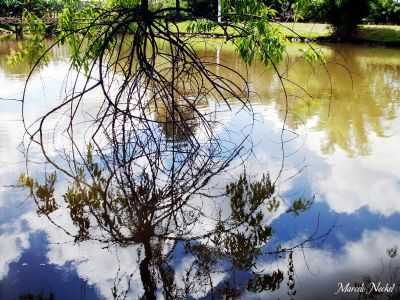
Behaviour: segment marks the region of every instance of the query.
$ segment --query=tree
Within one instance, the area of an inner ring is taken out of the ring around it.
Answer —
[[[348,38],[352,36],[361,22],[363,18],[367,17],[369,12],[369,4],[370,0],[311,0],[313,1],[305,0],[297,0],[295,4],[296,9],[303,18],[308,21],[329,22],[333,27],[335,35],[340,38]]]
[[[140,270],[145,299],[155,299],[157,289],[162,289],[164,296],[170,299],[185,299],[200,289],[212,293],[239,293],[243,291],[228,285],[215,291],[211,277],[214,272],[240,270],[249,273],[246,288],[255,292],[278,289],[284,274],[279,270],[266,274],[255,269],[257,258],[266,254],[265,247],[272,235],[272,229],[266,221],[266,215],[275,212],[279,205],[279,199],[275,193],[275,182],[266,174],[254,182],[244,173],[235,181],[226,185],[225,192],[216,194],[209,191],[208,183],[240,157],[245,161],[248,136],[235,132],[235,140],[227,125],[217,119],[218,111],[231,108],[230,103],[235,100],[251,115],[250,90],[246,78],[231,68],[203,59],[191,44],[191,38],[212,33],[217,29],[222,31],[226,40],[231,41],[244,61],[250,65],[256,58],[273,67],[282,56],[285,41],[276,28],[269,24],[271,10],[257,0],[225,1],[222,7],[223,21],[219,23],[214,14],[198,16],[193,10],[178,1],[165,4],[157,2],[128,0],[86,3],[71,0],[66,5],[60,19],[60,34],[54,46],[65,43],[71,48],[71,68],[72,86],[65,98],[34,124],[25,123],[30,147],[38,146],[44,158],[54,169],[41,181],[28,174],[21,175],[20,183],[27,188],[37,204],[38,212],[57,225],[52,213],[66,208],[77,231],[73,233],[61,227],[78,242],[93,239],[122,246],[141,245],[144,255],[141,259]],[[177,286],[170,258],[179,244],[196,259],[186,271],[184,286]],[[78,136],[84,129],[78,114],[92,91],[100,91],[99,103],[85,122],[87,131],[83,138]],[[66,136],[61,148],[49,150],[54,146],[44,137],[52,118],[58,114],[65,116],[53,130],[56,137]],[[202,203],[220,198],[229,202],[229,209],[220,208],[209,214],[202,211]],[[289,249],[278,249],[270,254],[289,254],[289,289],[294,290],[293,265],[290,254],[296,247]],[[287,213],[297,213],[308,208],[311,202],[299,199]],[[69,181],[68,188],[59,195],[56,191],[56,179],[61,176]],[[222,77],[215,70],[216,66],[226,69],[228,76]],[[201,106],[213,101],[214,110],[203,110]],[[205,222],[210,225],[199,232],[196,228]],[[180,32],[184,22],[190,22],[186,32]],[[44,53],[34,67],[44,58]],[[304,242],[313,240],[314,236]]]
[[[62,2],[55,0],[0,0],[0,16],[5,16],[22,17],[23,12],[28,11],[40,17],[47,15],[51,15],[52,13],[57,12],[62,10]]]
[[[320,22],[324,23],[327,22],[327,0],[313,0],[309,1],[301,0],[296,0],[292,5],[294,10],[296,11],[300,18],[306,22]]]
[[[357,25],[361,23],[362,19],[368,15],[369,9],[369,0],[328,0],[326,3],[326,10],[327,18],[328,22],[332,24],[334,28],[335,32],[337,36],[346,38],[350,36],[354,33],[357,28]]]
[[[368,18],[371,21],[375,23],[384,23],[399,24],[400,20],[400,2],[393,0],[370,0],[370,12]]]

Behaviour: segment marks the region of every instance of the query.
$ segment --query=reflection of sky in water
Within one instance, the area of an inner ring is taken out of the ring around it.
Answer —
[[[395,155],[400,144],[400,121],[397,117],[398,109],[400,74],[397,61],[392,60],[385,64],[385,57],[396,50],[356,47],[344,47],[341,52],[354,73],[354,82],[360,82],[354,101],[351,93],[336,69],[332,69],[332,77],[337,85],[337,96],[332,103],[331,117],[327,117],[327,104],[324,87],[305,75],[297,77],[299,84],[306,80],[308,86],[321,97],[322,105],[315,102],[301,105],[296,102],[287,126],[297,133],[285,132],[285,169],[280,179],[279,192],[286,201],[315,195],[315,204],[309,211],[297,217],[283,213],[285,205],[279,210],[279,214],[271,219],[275,234],[270,247],[280,244],[292,245],[308,236],[317,229],[321,235],[334,225],[334,229],[322,244],[321,240],[311,248],[295,254],[297,299],[327,299],[335,291],[338,281],[356,281],[367,275],[377,275],[387,260],[386,249],[400,244],[400,159]],[[54,292],[57,299],[78,299],[83,289],[87,299],[109,298],[117,276],[121,277],[120,287],[126,286],[125,275],[138,269],[136,249],[103,248],[93,241],[74,246],[70,239],[43,218],[39,218],[31,201],[24,198],[25,194],[10,187],[24,168],[24,156],[17,150],[24,134],[21,125],[18,121],[20,114],[19,102],[1,102],[0,147],[0,299],[10,299],[27,292]],[[254,130],[254,153],[247,165],[248,172],[254,175],[269,171],[274,179],[281,166],[281,150],[282,106],[276,82],[267,71],[264,75],[257,66],[252,74],[257,80],[254,85],[263,100],[255,104],[256,120]],[[45,110],[50,100],[58,96],[66,67],[61,63],[52,63],[40,75],[36,75],[30,90],[36,101],[27,108],[27,115],[32,118]],[[23,85],[22,76],[8,70],[1,63],[0,78],[2,88],[0,97],[18,98]],[[261,262],[265,270],[274,270],[277,266],[286,267],[286,260],[267,257]],[[174,260],[178,278],[192,258],[182,258],[178,247]],[[236,127],[247,122],[247,116],[242,112],[233,119],[223,113],[227,123],[231,122],[233,133]],[[139,273],[135,272],[132,279],[132,297],[141,294]],[[284,284],[282,291],[261,296],[272,299],[287,297]],[[219,282],[226,274],[214,277],[215,285]],[[225,181],[235,178],[236,172],[232,171]],[[347,129],[336,123],[348,121]],[[333,47],[329,53],[336,59]],[[67,223],[68,216],[59,215]],[[265,87],[265,83],[271,83],[271,87]],[[213,206],[203,208],[212,211]]]
[[[10,263],[7,269],[7,276],[0,281],[0,296],[6,299],[17,299],[19,296],[28,294],[36,291],[45,295],[49,295],[53,293],[57,299],[99,299],[95,287],[89,285],[81,280],[75,269],[73,262],[67,262],[61,266],[49,263],[47,255],[48,254],[46,233],[38,231],[29,235],[29,250],[23,251],[18,260]]]

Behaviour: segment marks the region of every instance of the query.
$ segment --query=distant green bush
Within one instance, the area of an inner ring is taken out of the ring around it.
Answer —
[[[356,29],[358,24],[362,22],[363,18],[367,17],[369,12],[369,0],[325,0],[325,10],[326,18],[327,22],[333,25],[336,35],[340,37],[347,37],[353,34]]]
[[[303,21],[329,23],[333,26],[335,34],[340,37],[346,37],[350,36],[365,17],[367,17],[370,9],[369,0],[296,0],[293,5],[293,8],[296,13],[295,15],[299,16]]]
[[[370,0],[370,11],[369,15],[367,19],[370,22],[378,24],[400,24],[400,2],[393,0]]]
[[[293,10],[295,16],[299,17],[302,21],[313,22],[319,22],[326,23],[326,12],[327,0],[296,0],[292,5]]]
[[[310,0],[293,0],[286,2],[291,2],[293,9],[302,20],[308,22],[314,22],[331,23],[347,29],[354,28],[354,22],[361,22],[363,19],[368,22],[379,24],[400,24],[400,2],[393,0]]]
[[[63,0],[0,0],[0,16],[10,16],[14,17],[18,16],[18,17],[22,16],[24,10],[34,14],[40,17],[44,16],[46,14],[50,14],[62,10],[63,4]]]

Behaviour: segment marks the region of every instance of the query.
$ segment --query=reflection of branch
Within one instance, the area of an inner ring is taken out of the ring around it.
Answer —
[[[258,182],[250,183],[244,175],[237,182],[228,185],[226,194],[230,197],[230,212],[227,217],[216,216],[218,212],[205,213],[195,201],[213,200],[212,193],[204,191],[211,180],[230,166],[241,155],[248,155],[246,144],[250,137],[245,131],[235,132],[216,117],[220,110],[231,111],[234,103],[250,115],[250,128],[254,121],[249,84],[245,77],[231,67],[207,61],[198,54],[180,32],[176,22],[175,10],[164,9],[150,13],[137,8],[129,10],[100,11],[99,15],[84,26],[67,33],[64,39],[78,37],[73,44],[77,49],[67,76],[72,85],[64,99],[30,126],[25,125],[30,145],[38,145],[46,161],[66,178],[68,186],[60,201],[55,192],[56,172],[46,176],[43,184],[28,176],[21,176],[21,182],[29,189],[38,206],[38,212],[45,215],[50,221],[80,242],[90,239],[121,246],[140,245],[145,255],[138,265],[146,299],[155,299],[158,282],[162,281],[164,294],[170,299],[177,291],[174,282],[174,270],[168,264],[176,245],[181,241],[187,250],[199,258],[195,263],[205,272],[199,274],[213,289],[211,271],[218,258],[231,260],[232,267],[250,271],[272,234],[272,227],[264,225],[263,208],[275,213],[279,203],[274,197],[275,185],[285,166],[284,136],[288,107],[288,98],[284,80],[272,58],[267,56],[277,74],[285,95],[285,118],[281,134],[282,166],[274,183],[266,175]],[[81,121],[79,117],[88,98],[94,92],[99,92],[98,103],[88,120]],[[77,232],[67,231],[51,213],[65,207]],[[46,138],[50,125],[54,137],[65,137],[61,147],[50,153],[50,147],[55,145]],[[203,222],[211,223],[210,229],[203,229],[199,234],[193,230]],[[283,278],[277,273],[272,279],[275,289]],[[174,245],[168,254],[164,254],[168,240],[174,240]],[[60,115],[64,116],[54,126],[52,120]],[[119,297],[116,290],[120,282],[116,278],[114,296]],[[27,103],[25,85],[23,104]],[[87,129],[83,138],[77,135]],[[286,253],[296,247],[280,250]],[[216,69],[226,74],[221,77]],[[262,283],[263,290],[269,287]],[[312,237],[300,245],[311,241]]]
[[[288,247],[284,247],[274,251],[269,251],[265,252],[265,254],[272,255],[279,255],[287,253],[293,251],[297,249],[304,249],[307,244],[310,244],[317,241],[321,241],[327,238],[332,232],[336,227],[336,221],[331,225],[327,231],[319,235],[318,234],[320,223],[320,215],[318,214],[317,222],[316,227],[313,232],[309,236],[299,243],[295,244],[294,246]]]
[[[0,97],[0,101],[9,101],[22,102],[23,100],[22,99],[10,98],[4,98]]]

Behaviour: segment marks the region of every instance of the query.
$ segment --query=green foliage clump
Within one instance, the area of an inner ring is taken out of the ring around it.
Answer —
[[[42,19],[35,15],[27,11],[25,11],[22,18],[22,22],[26,36],[26,38],[23,43],[20,43],[17,51],[12,51],[8,58],[8,63],[13,64],[17,64],[26,61],[32,65],[40,58],[41,58],[47,47],[45,40],[46,32],[46,26]],[[42,63],[46,63],[48,59],[47,55],[43,57]]]
[[[292,6],[296,16],[300,16],[301,20],[308,22],[332,23],[338,30],[342,29],[350,32],[363,20],[377,24],[400,24],[400,3],[395,0],[295,0]]]
[[[305,0],[299,0],[293,5],[302,19],[306,21],[330,23],[333,26],[335,35],[343,38],[351,36],[357,28],[357,25],[361,23],[363,19],[368,16],[370,6],[369,5],[370,0],[311,0],[313,1]]]
[[[278,28],[271,25],[265,22],[256,22],[249,25],[250,34],[237,40],[235,43],[239,54],[244,61],[249,64],[256,59],[260,60],[264,63],[267,64],[271,62],[280,61],[282,57],[285,47],[285,38]]]
[[[234,269],[249,270],[254,267],[257,257],[262,255],[262,249],[272,236],[272,228],[265,220],[265,214],[275,212],[279,206],[279,201],[273,196],[275,189],[268,175],[264,175],[259,181],[249,183],[246,173],[240,175],[238,180],[229,184],[225,189],[230,200],[231,214],[228,221],[222,221],[222,219],[217,223],[215,233],[212,237],[212,242],[218,250],[220,256],[230,260]]]
[[[252,292],[258,293],[267,290],[274,291],[279,289],[280,285],[284,278],[283,274],[280,270],[276,270],[271,274],[256,274],[256,276],[249,281],[247,289]]]
[[[301,198],[294,200],[291,206],[287,211],[287,213],[292,213],[296,215],[297,216],[309,209],[313,203],[313,200],[312,200]]]
[[[249,0],[235,1],[228,0],[223,3],[222,15],[233,22],[243,24],[243,31],[239,33],[238,37],[233,39],[233,41],[240,56],[247,64],[251,64],[255,59],[260,60],[265,64],[281,60],[285,47],[285,38],[277,27],[272,26],[270,22],[276,14],[275,10],[265,6],[262,2]],[[247,19],[248,16],[257,16],[257,18]]]
[[[220,28],[225,36],[225,39],[231,41],[234,45],[236,50],[245,63],[250,64],[255,60],[259,60],[265,64],[281,60],[284,52],[286,40],[284,36],[276,26],[272,26],[271,22],[276,14],[276,10],[260,1],[248,0],[235,1],[231,0],[222,1],[222,23],[216,22],[215,18],[209,17],[195,20],[188,25],[187,30],[191,33],[213,33],[216,29]]]
[[[4,16],[21,17],[25,11],[26,11],[39,17],[48,16],[54,13],[61,11],[63,5],[63,1],[59,0],[0,0],[0,16]]]
[[[346,37],[350,36],[354,33],[357,28],[357,25],[361,23],[362,19],[368,15],[369,9],[369,0],[326,0],[326,18],[329,23],[333,25],[336,35],[340,37]]]
[[[98,57],[101,49],[102,40],[101,38],[104,31],[104,26],[99,26],[95,24],[102,12],[98,3],[90,2],[84,4],[79,0],[67,0],[63,12],[59,15],[58,26],[59,38],[62,44],[66,43],[70,49],[70,59],[73,66],[78,69],[82,68],[85,73],[87,73],[92,60]],[[92,25],[82,30],[82,24],[80,20],[87,20]],[[116,1],[112,0],[105,3],[105,5],[114,6]],[[132,1],[121,1],[123,5],[130,5]],[[106,16],[103,15],[103,20],[106,21]],[[120,1],[117,2],[121,5]]]
[[[394,0],[370,0],[370,12],[368,16],[368,21],[378,24],[400,24],[400,3]]]
[[[23,173],[19,178],[19,184],[23,187],[28,189],[31,197],[33,197],[37,203],[38,209],[38,215],[48,215],[57,210],[58,207],[54,193],[55,191],[56,173],[51,173],[45,177],[45,182],[42,184],[35,180],[31,177]]]
[[[301,20],[309,22],[322,22],[322,23],[326,22],[326,12],[327,0],[298,0],[294,2],[293,7],[296,16]]]

